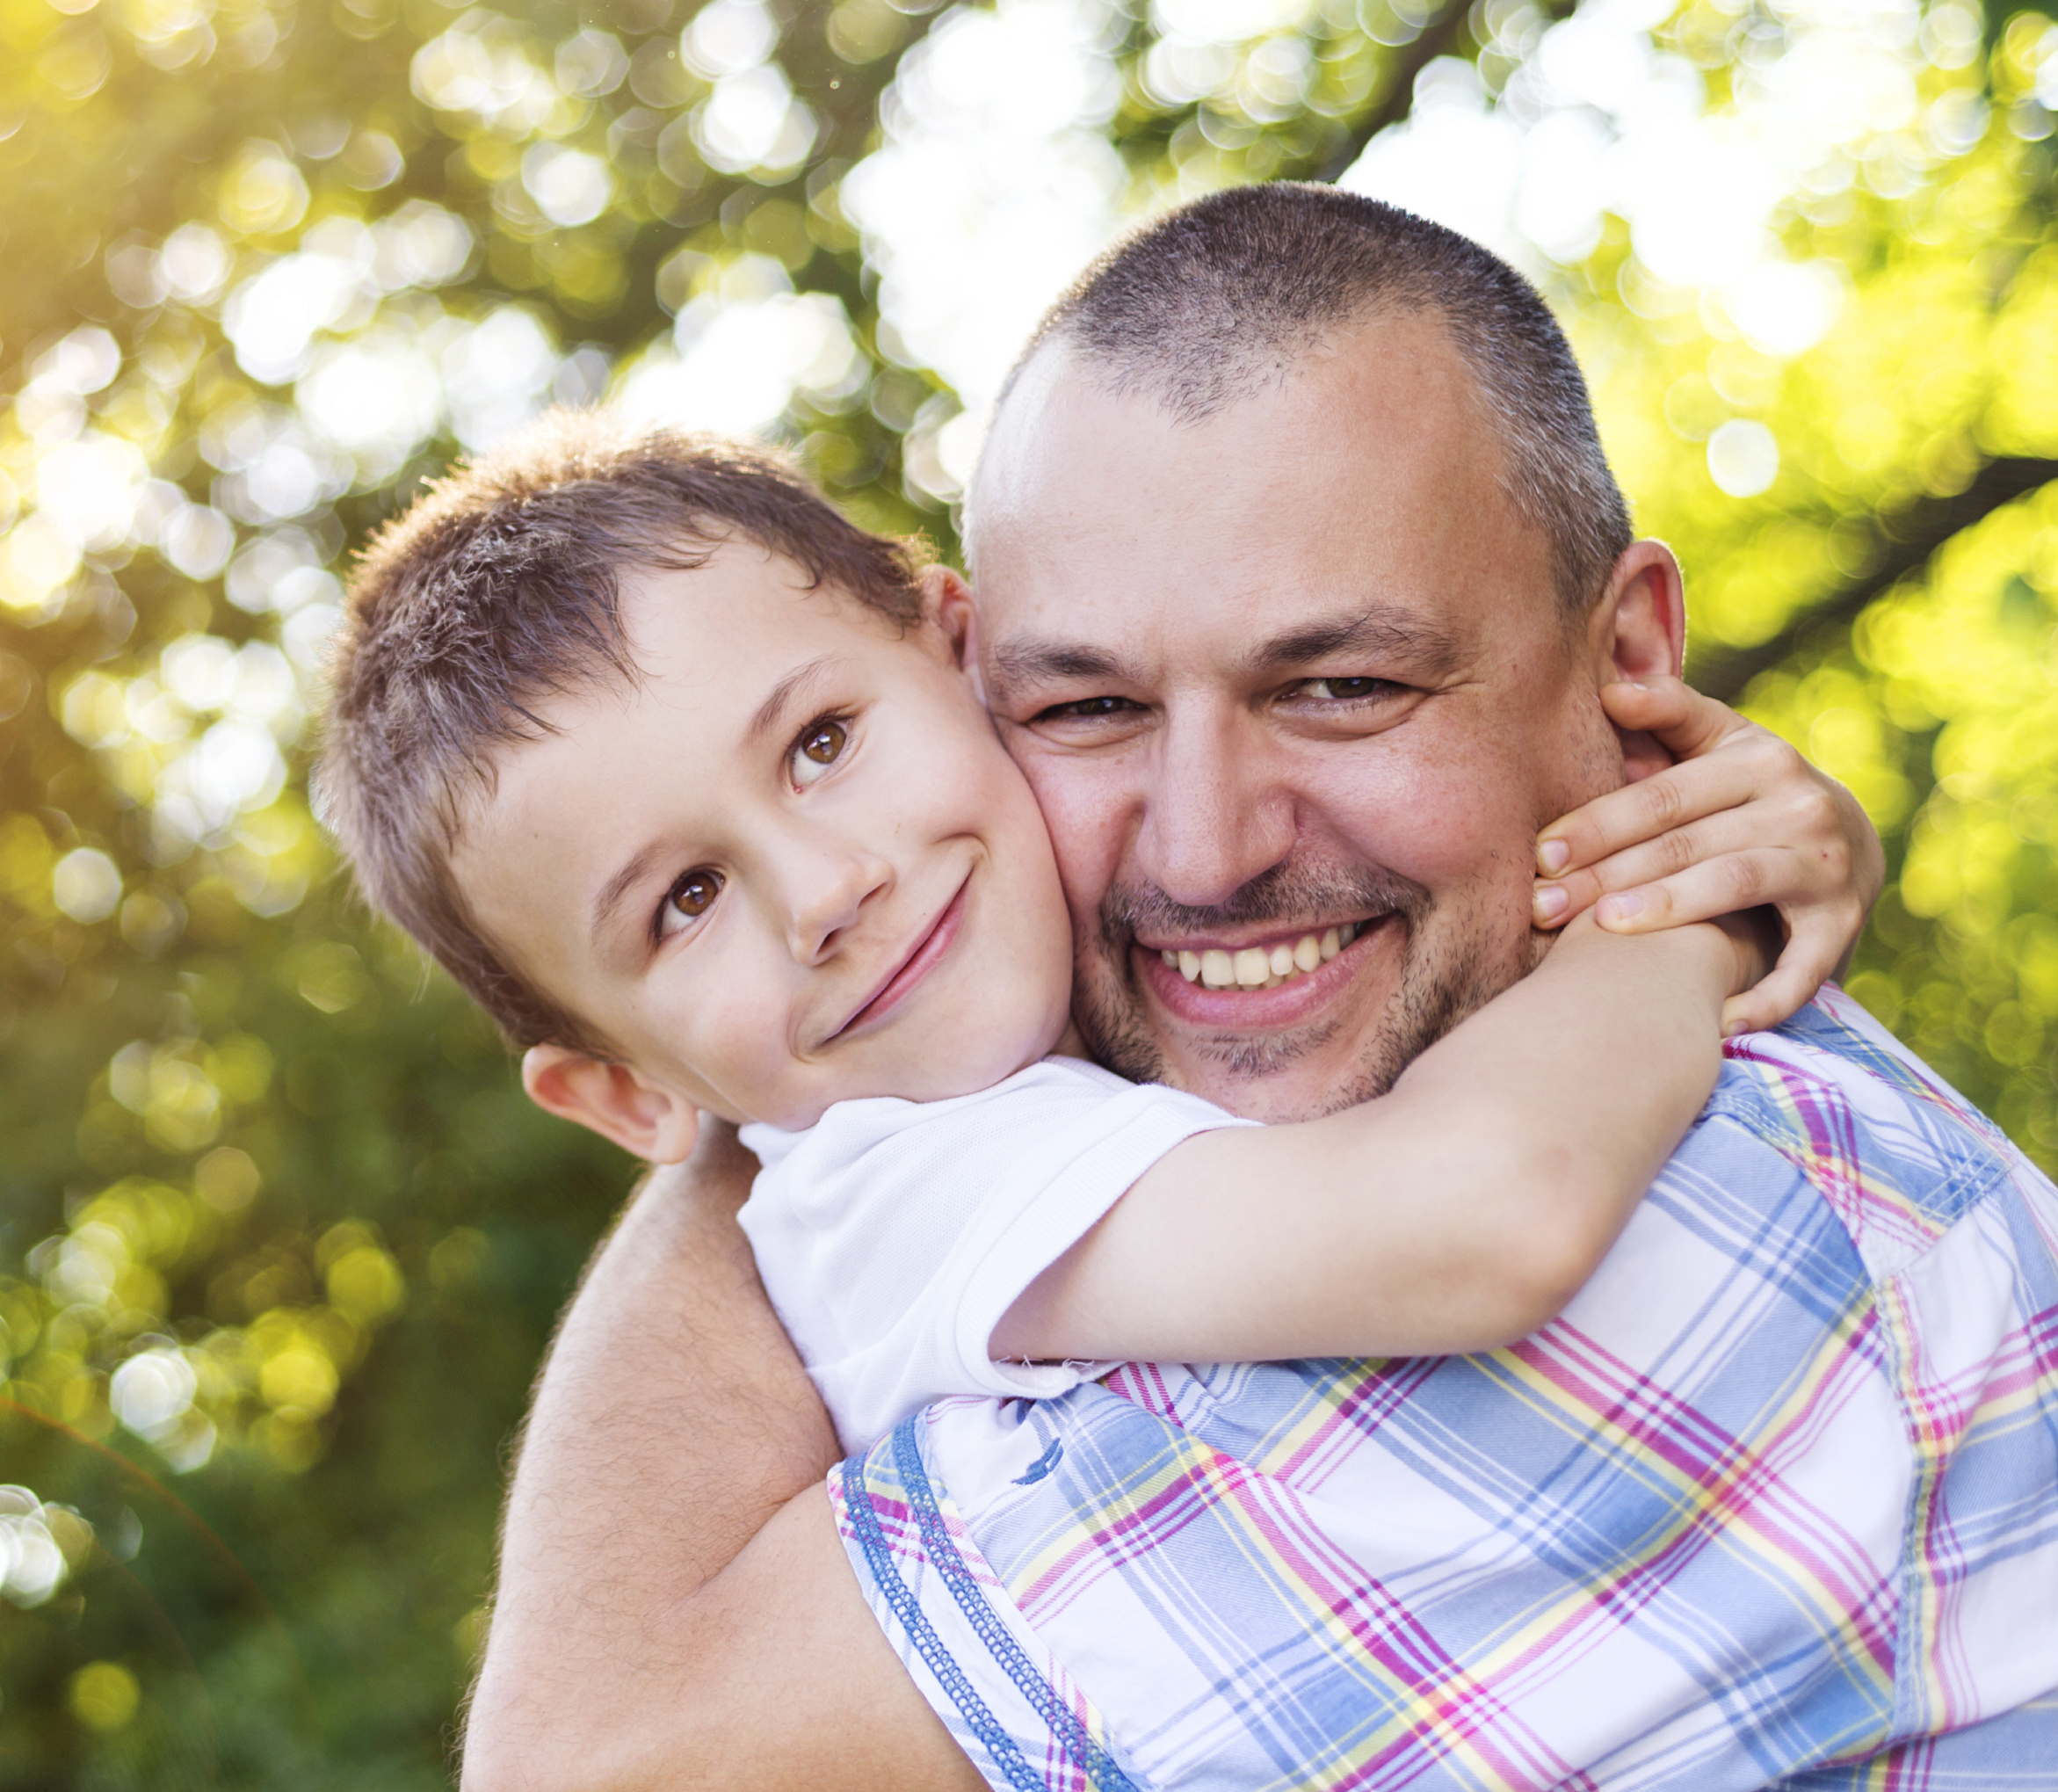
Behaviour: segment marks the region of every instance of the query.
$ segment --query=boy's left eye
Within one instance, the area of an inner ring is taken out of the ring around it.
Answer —
[[[805,787],[815,781],[842,757],[848,742],[848,731],[843,722],[834,718],[823,718],[810,724],[800,736],[791,755],[791,773],[795,785]]]
[[[658,940],[665,940],[706,913],[712,907],[725,882],[721,872],[704,867],[684,874],[671,886],[658,913],[654,930]]]

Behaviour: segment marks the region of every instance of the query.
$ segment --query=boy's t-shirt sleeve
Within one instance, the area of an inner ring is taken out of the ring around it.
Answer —
[[[1108,1363],[995,1363],[988,1354],[993,1330],[1032,1281],[1090,1229],[1148,1168],[1187,1136],[1243,1121],[1199,1098],[1156,1085],[1135,1085],[1076,1059],[1047,1059],[983,1092],[928,1104],[881,1097],[838,1104],[803,1133],[748,1126],[742,1135],[765,1165],[740,1215],[767,1291],[849,1448],[862,1448],[917,1407],[946,1394],[1047,1397],[1106,1370]]]

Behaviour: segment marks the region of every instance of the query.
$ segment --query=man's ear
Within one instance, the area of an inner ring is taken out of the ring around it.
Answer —
[[[521,1063],[524,1087],[532,1099],[547,1112],[586,1127],[640,1157],[657,1164],[682,1162],[692,1150],[698,1134],[699,1113],[692,1100],[653,1085],[630,1066],[604,1062],[556,1044],[541,1044],[527,1049]]]
[[[1673,552],[1663,542],[1648,539],[1635,541],[1616,560],[1606,591],[1591,619],[1592,645],[1612,667],[1613,678],[1631,680],[1649,676],[1682,675],[1686,628],[1682,573]]]
[[[985,700],[979,676],[977,618],[974,596],[963,577],[947,567],[933,564],[924,569],[918,578],[925,616],[938,627],[956,665],[970,676],[982,704]]]
[[[1673,552],[1661,541],[1646,539],[1634,542],[1614,562],[1607,589],[1590,620],[1590,649],[1603,682],[1682,674],[1685,645],[1685,615],[1682,573]],[[1673,756],[1651,735],[1617,729],[1629,780],[1635,781],[1674,763]]]

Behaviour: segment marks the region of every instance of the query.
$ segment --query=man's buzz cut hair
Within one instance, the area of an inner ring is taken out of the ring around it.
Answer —
[[[491,1016],[517,1048],[549,1041],[611,1058],[606,1040],[533,983],[477,926],[449,863],[467,802],[492,791],[496,753],[554,731],[535,712],[548,700],[597,678],[638,679],[621,620],[620,584],[626,574],[697,570],[725,542],[742,540],[793,562],[812,582],[864,605],[904,629],[922,620],[919,548],[872,535],[846,519],[776,452],[714,437],[634,427],[605,410],[547,412],[499,448],[437,482],[372,541],[356,566],[332,657],[322,750],[314,784],[318,815],[337,838],[369,902],[417,940]]]
[[[1534,287],[1496,255],[1455,232],[1400,208],[1326,185],[1281,182],[1225,190],[1181,207],[1142,228],[1096,260],[1047,313],[1002,389],[1001,404],[1031,359],[1046,345],[1062,345],[1112,393],[1152,395],[1176,418],[1194,423],[1214,416],[1282,378],[1323,332],[1368,316],[1425,314],[1439,319],[1469,371],[1504,449],[1503,487],[1520,517],[1547,532],[1554,590],[1569,621],[1583,619],[1604,591],[1612,565],[1633,540],[1628,509],[1598,439],[1586,384],[1562,331]]]

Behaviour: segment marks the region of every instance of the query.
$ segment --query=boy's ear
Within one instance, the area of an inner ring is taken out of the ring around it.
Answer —
[[[699,1114],[694,1103],[650,1083],[629,1065],[606,1063],[555,1044],[541,1044],[527,1049],[521,1063],[524,1087],[532,1099],[547,1112],[586,1127],[638,1157],[656,1164],[678,1163],[690,1155],[698,1135]]]
[[[938,626],[958,668],[967,671],[978,682],[978,641],[976,612],[972,592],[960,575],[944,566],[933,564],[924,569],[918,577],[925,615]]]

